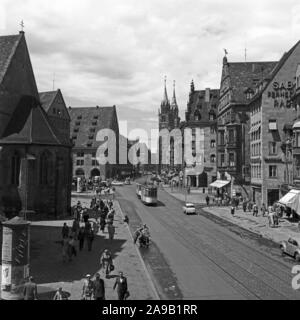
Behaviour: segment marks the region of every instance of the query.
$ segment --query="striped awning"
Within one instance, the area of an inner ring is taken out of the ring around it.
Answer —
[[[217,180],[211,184],[209,185],[212,187],[218,188],[218,189],[222,188],[230,183],[230,181],[226,180]]]
[[[254,126],[250,129],[249,133],[252,133],[257,131],[261,126],[262,125],[258,124]]]

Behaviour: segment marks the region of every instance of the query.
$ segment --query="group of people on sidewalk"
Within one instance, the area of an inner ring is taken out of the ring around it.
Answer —
[[[82,300],[106,300],[106,296],[105,283],[101,277],[99,273],[97,273],[95,279],[96,280],[92,280],[90,274],[87,274],[84,283],[82,291]],[[123,272],[119,272],[119,276],[117,277],[113,287],[113,291],[117,289],[118,300],[127,300],[130,295],[128,290],[127,279],[124,275]]]

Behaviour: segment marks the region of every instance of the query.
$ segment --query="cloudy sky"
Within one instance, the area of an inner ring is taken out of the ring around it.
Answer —
[[[0,35],[15,34],[20,30],[20,21],[24,19],[26,36],[38,85],[40,91],[53,90],[53,77],[55,73],[55,88],[61,88],[68,106],[117,106],[119,120],[128,120],[128,129],[141,128],[148,129],[157,127],[157,116],[163,92],[164,75],[168,76],[168,90],[171,97],[173,79],[177,84],[177,97],[182,118],[186,107],[191,79],[195,80],[196,89],[219,88],[224,47],[229,51],[228,61],[245,61],[245,47],[247,47],[247,61],[278,60],[300,37],[300,9],[299,0],[255,0],[249,1],[231,0],[86,0],[0,0]]]

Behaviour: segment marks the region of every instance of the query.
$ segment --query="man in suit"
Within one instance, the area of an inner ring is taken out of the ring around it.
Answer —
[[[113,288],[115,290],[117,287],[118,300],[126,300],[126,297],[128,297],[128,291],[127,280],[125,276],[124,277],[123,272],[120,272],[119,275],[119,277],[117,278]]]
[[[23,293],[24,295],[24,300],[37,300],[37,285],[38,284],[34,283],[34,279],[31,275],[31,277],[29,277],[29,281],[25,284]]]
[[[94,282],[94,300],[105,300],[105,285],[104,280],[100,278],[100,274],[98,272],[96,275],[96,278]]]

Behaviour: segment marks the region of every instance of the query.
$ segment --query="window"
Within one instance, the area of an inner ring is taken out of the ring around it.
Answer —
[[[74,133],[78,133],[79,131],[78,127],[77,129],[76,127],[74,130]]]
[[[56,114],[56,108],[53,108],[53,114]]]
[[[99,118],[99,116],[95,115],[94,118],[94,120],[98,120]]]
[[[92,160],[92,166],[98,166],[98,161],[96,160]]]
[[[277,176],[277,166],[272,165],[270,166],[269,167],[269,177],[272,178],[276,178]]]
[[[81,114],[80,116],[77,117],[77,120],[81,120],[82,118]]]
[[[216,146],[216,141],[215,140],[211,140],[211,148],[215,148]]]
[[[19,154],[16,152],[13,156],[11,160],[11,184],[14,185],[19,186],[19,182],[20,168],[21,160]]]
[[[84,164],[84,160],[77,160],[76,163],[77,166],[83,166]]]
[[[216,156],[215,155],[211,155],[210,160],[211,163],[215,163],[216,161]]]
[[[220,145],[225,145],[225,136],[224,131],[220,131],[219,133],[219,137],[220,141],[219,140],[220,144],[219,142]]]
[[[210,133],[212,134],[216,134],[214,133],[216,132],[214,127],[211,127],[210,129]]]
[[[276,131],[277,129],[277,120],[269,120],[269,130],[272,131]]]
[[[77,135],[72,135],[72,139],[75,140],[77,139]]]
[[[92,154],[92,158],[96,158],[96,152],[93,152]]]
[[[277,155],[277,143],[275,142],[269,142],[269,154],[272,155]]]
[[[87,147],[90,147],[88,148],[92,147],[92,142],[88,142],[87,145]]]
[[[226,155],[222,154],[220,156],[220,163],[221,167],[224,167],[225,165],[225,156]]]
[[[235,165],[235,154],[233,153],[229,153],[229,165],[230,167],[234,167]]]
[[[81,124],[81,122],[80,121],[76,121],[75,125],[78,126],[82,125]]]
[[[235,134],[234,129],[229,129],[228,132],[228,143],[232,144],[233,143],[235,142]]]
[[[84,156],[84,152],[78,152],[77,155],[78,158],[83,158]]]
[[[89,137],[89,140],[93,140],[94,139],[94,135],[89,135],[88,139]]]
[[[93,121],[92,124],[93,126],[97,126],[97,121]]]
[[[90,128],[90,132],[93,133],[95,133],[96,132],[96,128]]]

